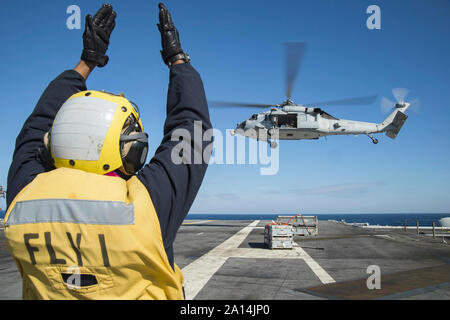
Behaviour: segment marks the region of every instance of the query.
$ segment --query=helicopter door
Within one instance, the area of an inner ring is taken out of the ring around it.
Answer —
[[[305,114],[298,114],[298,128],[311,129],[316,129],[319,127],[318,123],[317,118],[315,115]]]

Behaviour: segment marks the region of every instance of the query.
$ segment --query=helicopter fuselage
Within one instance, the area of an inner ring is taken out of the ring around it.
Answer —
[[[357,135],[362,134],[367,135],[373,139],[370,134],[383,132],[394,129],[392,122],[399,111],[406,117],[404,112],[410,104],[405,104],[401,107],[396,109],[381,123],[373,123],[341,119],[336,118],[325,112],[319,108],[310,108],[299,105],[288,105],[281,108],[272,108],[271,110],[255,114],[249,119],[239,123],[232,134],[238,134],[259,140],[265,141],[274,140],[290,140],[317,139],[324,136],[335,135]]]

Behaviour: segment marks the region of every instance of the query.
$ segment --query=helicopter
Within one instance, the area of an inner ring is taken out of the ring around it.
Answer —
[[[382,110],[392,110],[385,120],[380,123],[373,123],[341,119],[334,117],[320,108],[324,106],[337,105],[354,105],[373,104],[379,96],[376,95],[305,104],[296,104],[291,98],[292,90],[306,47],[305,42],[292,42],[284,43],[285,51],[286,77],[286,95],[287,99],[280,104],[267,104],[223,101],[208,101],[212,107],[236,107],[259,108],[270,108],[270,110],[254,114],[248,119],[237,124],[236,129],[229,131],[232,136],[238,134],[269,143],[271,148],[277,148],[277,140],[294,140],[313,139],[333,135],[367,135],[375,145],[378,141],[372,134],[385,132],[389,138],[395,139],[407,118],[405,111],[410,107],[411,103],[405,102],[404,99],[409,90],[402,88],[393,88],[393,94],[397,101],[395,104],[386,98],[382,98]]]

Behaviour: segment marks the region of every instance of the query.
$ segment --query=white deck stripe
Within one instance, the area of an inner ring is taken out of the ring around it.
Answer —
[[[206,223],[211,221],[215,221],[213,220],[199,220],[201,221],[187,222],[183,222],[183,225],[195,224],[199,224]]]
[[[294,250],[300,253],[301,257],[307,264],[320,280],[323,284],[333,283],[336,281],[314,260],[302,247],[298,246],[294,248]]]
[[[252,230],[259,222],[259,220],[255,220],[246,227],[245,227],[225,241],[204,255],[183,268],[182,270],[185,280],[185,294],[187,300],[192,300],[204,286],[214,274],[225,262],[230,256],[231,250],[238,247]]]
[[[259,248],[239,248],[239,246],[253,229],[257,228],[256,226],[260,220],[256,220],[207,253],[191,263],[182,269],[185,280],[185,292],[187,300],[192,300],[206,284],[209,280],[226,261],[229,257],[244,258],[300,259],[304,260],[311,269],[323,284],[334,283],[335,281],[304,249],[297,245],[291,250],[271,250]]]

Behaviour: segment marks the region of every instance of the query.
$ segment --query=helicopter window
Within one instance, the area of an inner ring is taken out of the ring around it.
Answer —
[[[257,120],[258,116],[257,114],[253,114],[251,118],[249,119],[253,120]]]
[[[285,115],[278,115],[277,117],[273,117],[274,122],[275,122],[277,127],[284,128],[297,128],[297,114],[289,114]]]

